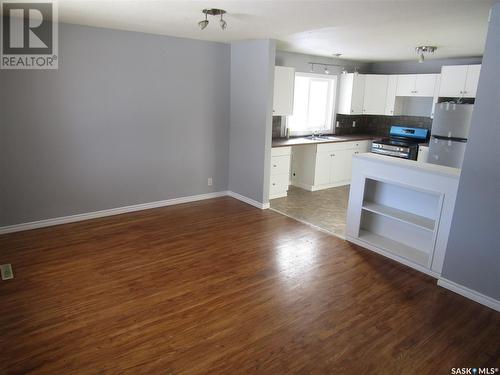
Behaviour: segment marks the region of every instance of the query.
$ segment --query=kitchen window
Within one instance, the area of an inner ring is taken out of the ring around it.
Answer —
[[[300,73],[296,73],[295,77],[294,92],[294,100],[293,115],[287,117],[287,125],[291,135],[306,135],[315,132],[331,133],[333,129],[333,119],[337,82],[336,76],[327,76],[314,74]]]

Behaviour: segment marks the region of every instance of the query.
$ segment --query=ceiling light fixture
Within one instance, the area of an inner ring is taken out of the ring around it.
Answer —
[[[426,55],[432,55],[437,49],[437,47],[435,46],[419,46],[415,48],[415,51],[419,57],[418,60],[419,63],[423,63]]]
[[[223,19],[223,15],[226,14],[226,11],[222,9],[212,8],[208,8],[210,9],[203,9],[202,13],[206,14],[205,15],[205,20],[200,21],[198,24],[201,30],[205,29],[208,25],[209,23],[208,19],[208,15],[215,16],[219,16],[220,14],[220,18],[219,23],[222,30],[226,30],[227,28],[227,22]]]

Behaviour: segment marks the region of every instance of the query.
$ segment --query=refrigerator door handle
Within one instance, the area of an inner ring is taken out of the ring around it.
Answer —
[[[432,139],[433,138],[440,140],[445,140],[457,142],[467,142],[467,139],[465,138],[447,137],[447,136],[432,135]]]

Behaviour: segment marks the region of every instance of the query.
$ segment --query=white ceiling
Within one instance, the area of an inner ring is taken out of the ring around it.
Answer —
[[[482,56],[484,48],[488,16],[493,0],[429,0],[299,1],[131,1],[116,0],[96,1],[59,0],[59,20],[62,22],[223,42],[247,39],[272,38],[278,40],[278,49],[324,56],[330,56],[334,53],[342,53],[342,58],[366,61],[410,60],[415,58],[414,47],[420,45],[437,45],[438,49],[435,58]],[[199,30],[197,22],[204,18],[200,10],[207,7],[217,7],[227,10],[228,29],[222,32],[215,17],[205,30]]]

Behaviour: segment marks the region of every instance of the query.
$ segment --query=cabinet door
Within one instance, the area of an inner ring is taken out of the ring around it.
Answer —
[[[365,86],[364,93],[363,110],[363,114],[384,115],[385,113],[385,108],[387,92],[388,80],[388,75],[365,75]]]
[[[365,75],[357,74],[353,74],[353,84],[351,104],[351,114],[362,114],[364,97],[365,79]]]
[[[340,74],[339,92],[338,107],[337,113],[347,115],[351,115],[351,104],[353,85],[354,74]]]
[[[398,75],[398,79],[396,92],[396,96],[414,96],[415,92],[414,94],[416,83],[416,75],[412,74],[410,75]]]
[[[385,115],[391,116],[394,115],[396,92],[397,87],[398,77],[397,75],[390,75],[388,78],[387,91],[386,98],[385,111]]]
[[[441,76],[439,75],[437,75],[436,79],[436,83],[434,91],[432,108],[430,117],[433,119],[434,115],[435,107],[438,101],[439,96],[440,84],[441,80]]]
[[[442,97],[461,97],[465,88],[465,84],[467,73],[468,68],[467,64],[462,66],[442,66],[441,73],[441,78],[439,96]]]
[[[468,68],[466,77],[465,86],[463,93],[464,98],[465,97],[469,97],[473,98],[476,97],[477,89],[478,84],[480,75],[481,65],[469,65]]]
[[[318,152],[316,155],[315,176],[314,181],[314,185],[325,185],[330,183],[331,155],[334,152],[330,151],[326,151],[324,152]]]
[[[350,153],[351,150],[339,150],[331,152],[330,175],[330,183],[333,184],[346,180],[346,174],[347,166],[346,164],[348,161],[347,153]]]
[[[359,150],[355,149],[351,149],[349,150],[345,150],[345,157],[345,167],[344,171],[343,180],[349,181],[351,180],[352,166],[352,160],[354,155],[359,154]]]
[[[416,76],[415,91],[414,95],[421,97],[433,97],[436,83],[437,74],[418,74]]]
[[[295,75],[295,71],[293,68],[277,66],[275,68],[273,104],[273,115],[281,116],[290,115],[293,113],[294,87]]]

